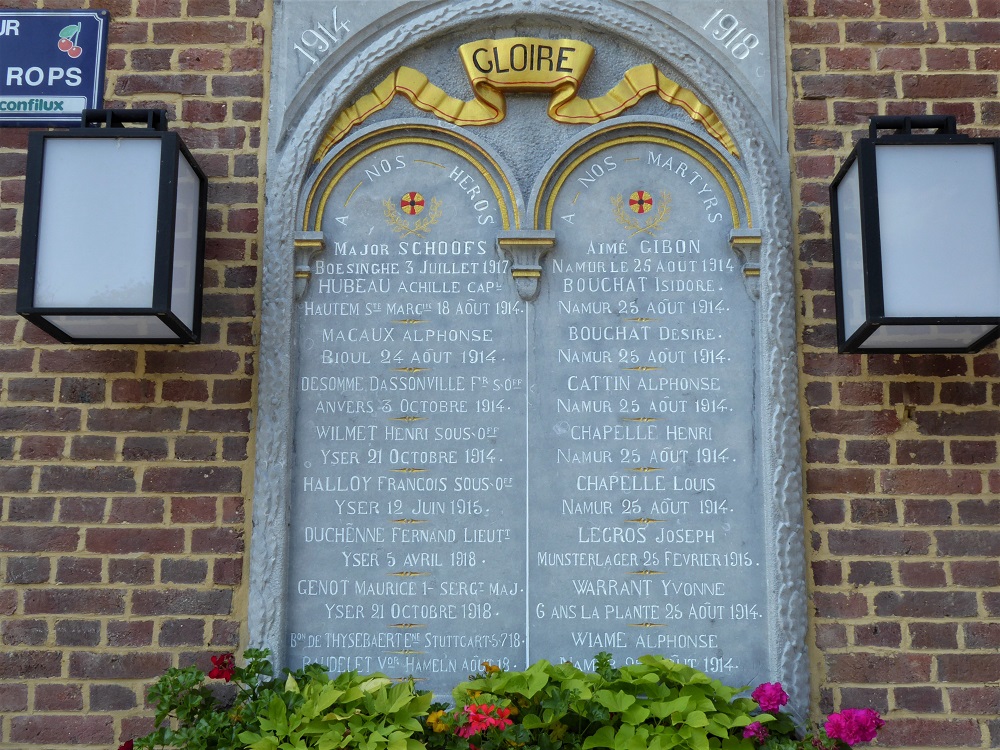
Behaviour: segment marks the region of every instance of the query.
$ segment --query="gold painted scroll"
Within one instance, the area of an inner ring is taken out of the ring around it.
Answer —
[[[649,94],[656,93],[667,103],[681,107],[738,159],[739,153],[728,131],[711,108],[701,102],[694,93],[666,77],[652,64],[639,65],[626,71],[622,80],[603,96],[592,99],[578,98],[578,90],[593,58],[595,48],[581,41],[517,37],[499,40],[486,39],[461,45],[459,53],[474,92],[475,99],[466,101],[451,96],[430,82],[424,74],[412,68],[400,67],[368,94],[342,111],[325,136],[315,156],[317,162],[352,129],[389,104],[396,94],[403,95],[415,106],[453,124],[465,126],[478,126],[498,123],[506,117],[505,91],[552,92],[547,112],[554,121],[572,124],[593,124],[615,117]]]

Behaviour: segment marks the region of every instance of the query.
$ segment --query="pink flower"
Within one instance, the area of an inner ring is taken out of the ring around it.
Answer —
[[[744,738],[751,738],[756,740],[761,743],[765,742],[769,735],[769,730],[759,722],[753,722],[744,728],[743,735]]]
[[[865,709],[845,709],[838,713],[831,714],[825,722],[824,729],[830,738],[839,740],[850,746],[863,742],[868,742],[874,739],[878,731],[885,723],[874,709],[867,708]]]
[[[228,653],[210,657],[214,668],[207,675],[211,679],[223,679],[227,682],[231,681],[235,671],[235,656],[231,653]]]
[[[756,688],[751,695],[751,698],[758,703],[762,711],[769,713],[779,711],[782,707],[788,703],[788,696],[782,687],[780,682],[775,683],[763,683]]]

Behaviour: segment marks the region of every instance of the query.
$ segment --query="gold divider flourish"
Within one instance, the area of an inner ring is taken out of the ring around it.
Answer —
[[[700,101],[693,92],[668,78],[651,63],[637,66],[626,71],[621,81],[603,96],[592,99],[581,99],[576,95],[594,54],[593,46],[580,41],[516,37],[500,40],[482,40],[461,45],[459,53],[472,87],[475,99],[467,101],[453,97],[430,82],[426,75],[413,68],[400,67],[366,95],[340,113],[322,140],[314,158],[318,162],[355,127],[388,105],[397,93],[404,96],[415,106],[453,124],[464,126],[479,126],[500,123],[506,116],[505,91],[552,92],[547,113],[554,121],[571,124],[594,124],[615,117],[649,94],[655,93],[668,104],[680,106],[695,121],[699,123],[734,156],[739,158],[739,152],[726,128],[712,109]]]

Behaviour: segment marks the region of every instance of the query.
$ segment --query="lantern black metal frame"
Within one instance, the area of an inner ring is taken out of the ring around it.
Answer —
[[[860,348],[865,340],[883,325],[993,325],[994,329],[967,347],[906,348],[905,353],[976,352],[1000,337],[1000,317],[888,317],[885,313],[876,159],[876,147],[899,145],[990,145],[993,149],[1000,196],[1000,139],[971,137],[957,133],[955,116],[918,115],[914,116],[880,116],[870,118],[869,137],[859,140],[831,184],[830,192],[836,299],[838,350],[842,352],[877,353],[902,353],[902,348]],[[864,291],[867,313],[865,325],[849,338],[845,338],[844,294],[840,240],[840,215],[837,188],[856,160],[858,164],[861,211],[862,252],[864,267]],[[933,133],[913,134],[914,130],[934,129]],[[927,186],[928,195],[933,193],[933,186]],[[881,129],[894,132],[880,134]],[[997,216],[1000,222],[1000,201]]]
[[[84,110],[80,129],[30,133],[29,139],[17,302],[17,312],[61,342],[85,344],[108,343],[182,344],[200,342],[207,197],[207,178],[178,134],[167,131],[166,110]],[[40,222],[45,140],[58,138],[157,139],[161,142],[155,244],[153,291],[151,305],[147,307],[56,308],[35,306],[34,296]],[[171,310],[176,210],[176,196],[180,158],[185,158],[197,177],[199,188],[194,287],[193,324],[189,327]],[[110,317],[155,316],[176,334],[176,338],[127,338],[73,337],[52,324],[45,316],[106,316]],[[145,127],[126,127],[130,123],[145,123]]]

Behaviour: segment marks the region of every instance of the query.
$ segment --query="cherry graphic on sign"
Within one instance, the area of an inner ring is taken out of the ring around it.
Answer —
[[[64,27],[59,34],[60,39],[57,43],[58,49],[74,59],[80,56],[83,50],[77,43],[82,28],[82,24],[78,23]]]

